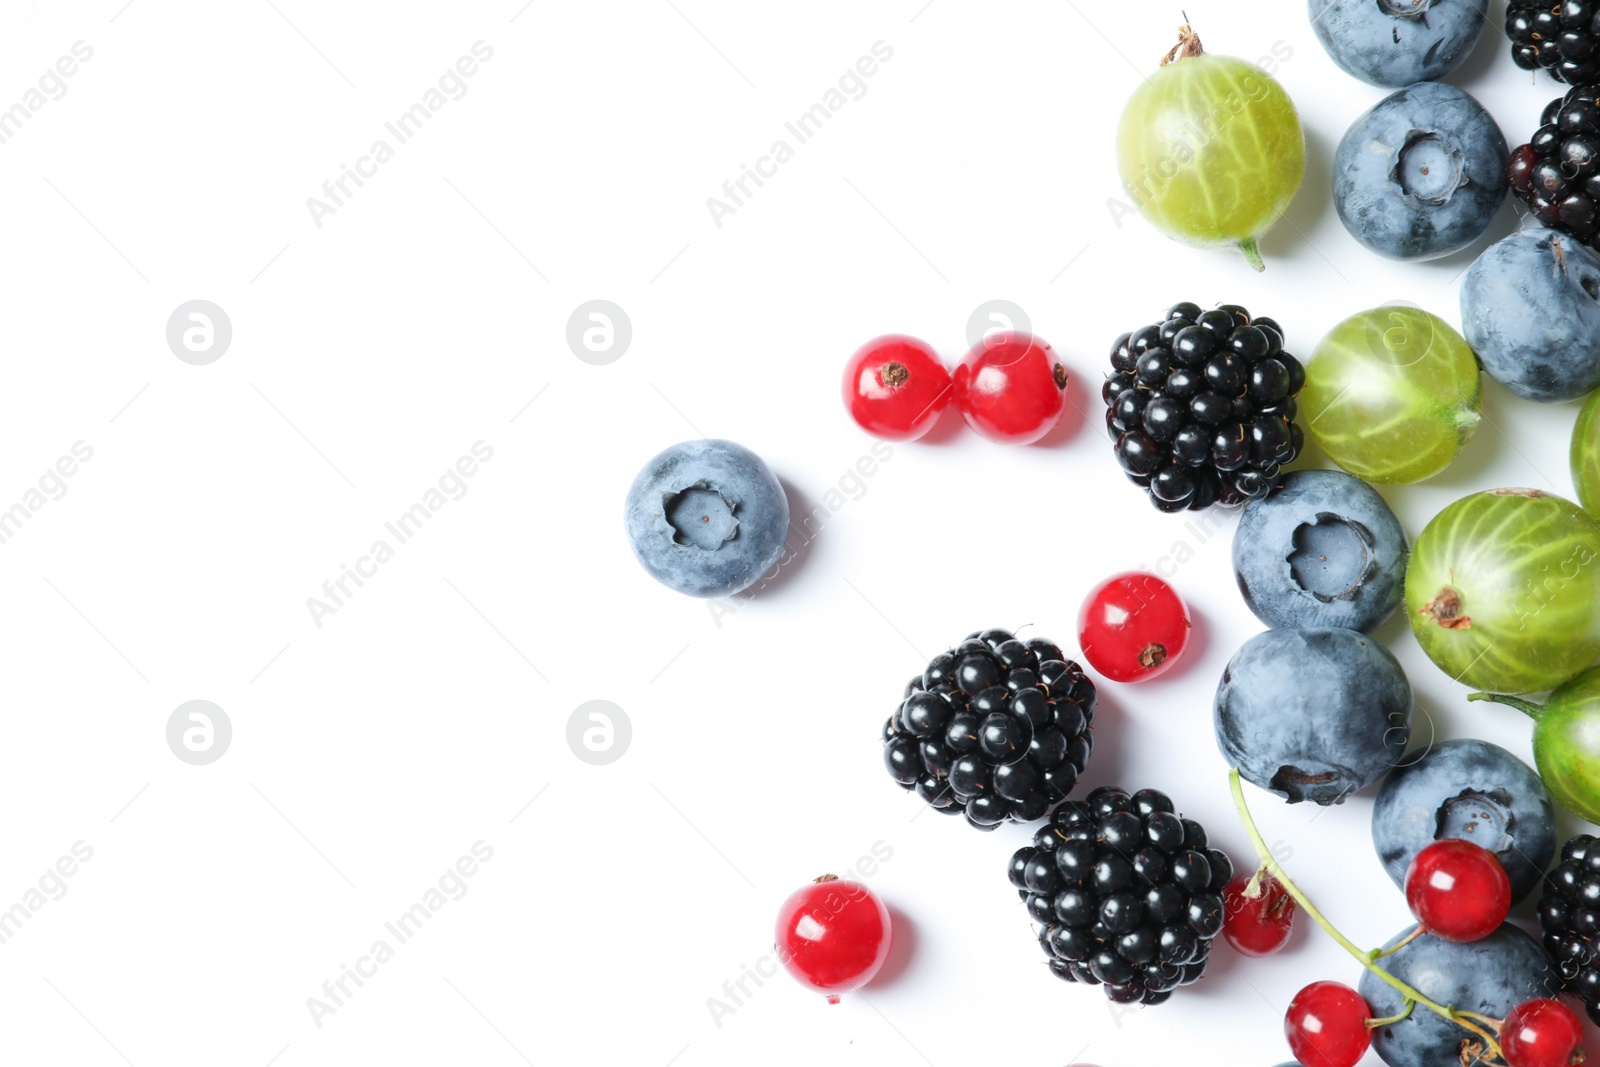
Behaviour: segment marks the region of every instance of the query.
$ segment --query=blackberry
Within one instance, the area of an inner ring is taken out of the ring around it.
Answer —
[[[1108,432],[1115,440],[1115,456],[1130,480],[1145,490],[1159,511],[1202,510],[1216,503],[1234,507],[1264,492],[1302,449],[1304,435],[1294,421],[1305,372],[1298,359],[1283,350],[1283,330],[1273,319],[1251,317],[1245,309],[1231,304],[1204,311],[1191,302],[1170,307],[1163,321],[1117,337],[1111,353],[1112,370],[1102,386]]]
[[[1560,863],[1545,876],[1543,894],[1537,908],[1545,950],[1560,978],[1564,990],[1582,1001],[1591,1020],[1600,1026],[1600,939],[1600,842],[1593,835],[1577,834],[1563,846]]]
[[[1026,822],[1042,818],[1069,795],[1092,751],[1091,726],[1096,698],[1095,687],[1079,666],[1048,640],[1034,638],[1022,641],[1006,630],[992,629],[970,634],[960,645],[937,656],[907,685],[901,705],[883,727],[884,761],[893,780],[945,814],[964,814],[969,825],[989,831],[1007,820]]]
[[[1207,847],[1206,831],[1197,823],[1180,817],[1166,794],[1146,788],[1130,795],[1120,789],[1101,787],[1082,800],[1065,802],[1036,834],[1032,845],[1016,851],[1010,862],[1010,879],[1038,926],[1037,935],[1053,973],[1063,980],[1104,985],[1106,996],[1114,1002],[1156,1004],[1166,1000],[1177,986],[1190,984],[1202,975],[1213,940],[1225,922],[1223,890],[1233,876],[1233,865],[1224,853]]]
[[[1511,42],[1513,59],[1519,67],[1528,70],[1546,69],[1557,81],[1578,85],[1600,82],[1600,0],[1509,0],[1505,28]]]
[[[1600,86],[1576,86],[1544,108],[1540,127],[1528,143],[1516,148],[1509,157],[1506,174],[1512,191],[1545,226],[1573,235],[1593,248],[1600,233],[1600,99]]]

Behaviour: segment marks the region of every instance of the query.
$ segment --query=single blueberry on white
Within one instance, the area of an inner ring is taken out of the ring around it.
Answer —
[[[1232,554],[1237,584],[1250,610],[1270,627],[1335,627],[1368,632],[1388,618],[1403,599],[1408,544],[1402,526],[1382,497],[1369,484],[1339,470],[1302,470],[1283,475],[1276,489],[1246,505],[1234,536]]]
[[[1533,229],[1510,235],[1486,249],[1467,271],[1460,292],[1463,332],[1486,374],[1520,397],[1539,402],[1558,402],[1580,398],[1600,386],[1600,257],[1571,236],[1545,229]]]
[[[1507,194],[1508,147],[1495,121],[1470,94],[1444,83],[1422,82],[1390,94],[1352,124],[1339,143],[1334,159],[1333,198],[1341,221],[1352,236],[1372,250],[1390,258],[1427,260],[1444,256],[1468,246],[1487,230]]]
[[[1309,0],[1308,11],[1313,29],[1328,55],[1347,73],[1370,84],[1391,88],[1443,78],[1464,62],[1483,33],[1486,21],[1487,0]]]
[[[648,462],[635,479],[627,496],[625,515],[627,533],[638,560],[653,577],[674,590],[696,597],[726,596],[746,589],[779,563],[789,532],[789,504],[781,484],[759,456],[735,442],[707,439],[674,444]]]

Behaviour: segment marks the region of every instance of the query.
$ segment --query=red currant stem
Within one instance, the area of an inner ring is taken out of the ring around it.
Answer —
[[[1383,1026],[1391,1025],[1402,1021],[1409,1017],[1414,1009],[1416,1002],[1409,998],[1404,998],[1402,1010],[1394,1016],[1382,1018],[1370,1018],[1364,1021],[1368,1030],[1373,1030]]]
[[[1238,246],[1251,268],[1257,272],[1264,272],[1265,264],[1260,252],[1256,239],[1252,237],[1239,242]]]
[[[1457,1009],[1456,1014],[1459,1017],[1474,1020],[1497,1031],[1503,1026],[1503,1020],[1493,1018],[1485,1014]]]
[[[1537,722],[1546,709],[1542,705],[1510,695],[1485,692],[1476,692],[1468,695],[1468,701],[1486,700],[1510,706],[1522,712]]]
[[[1359,948],[1332,925],[1289,877],[1271,853],[1250,813],[1244,797],[1240,774],[1236,767],[1229,771],[1230,788],[1236,809],[1263,866],[1275,877],[1285,890],[1325,932],[1367,969],[1406,998],[1424,1006],[1483,1038],[1489,1058],[1503,1058],[1495,1035],[1470,1020],[1472,1015],[1438,1003],[1376,964],[1369,953]]]
[[[1374,949],[1369,951],[1368,958],[1375,961],[1390,955],[1396,952],[1419,937],[1426,932],[1422,925],[1418,924],[1410,933],[1387,949]]]

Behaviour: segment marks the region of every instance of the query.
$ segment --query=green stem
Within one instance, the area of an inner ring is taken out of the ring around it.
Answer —
[[[1238,246],[1249,264],[1255,271],[1260,272],[1265,271],[1265,264],[1260,253],[1256,238],[1251,237],[1239,242]]]
[[[1476,692],[1469,695],[1467,699],[1473,701],[1485,700],[1510,706],[1522,712],[1537,722],[1546,709],[1545,706],[1510,695],[1485,692]]]
[[[1402,997],[1424,1006],[1441,1016],[1477,1034],[1487,1042],[1490,1056],[1500,1057],[1500,1050],[1494,1035],[1472,1022],[1454,1009],[1438,1003],[1377,965],[1368,953],[1359,948],[1332,925],[1289,877],[1271,853],[1248,809],[1243,793],[1240,774],[1236,767],[1229,771],[1230,788],[1237,811],[1262,864],[1278,880],[1285,890],[1318,925],[1365,968],[1400,993]]]
[[[1407,997],[1403,1002],[1402,1010],[1396,1015],[1383,1018],[1368,1018],[1365,1024],[1369,1030],[1401,1022],[1410,1016],[1415,1006],[1415,1001]]]
[[[1368,952],[1368,959],[1375,961],[1395,953],[1422,935],[1426,930],[1419,924],[1411,932],[1391,946],[1385,949],[1375,949]]]

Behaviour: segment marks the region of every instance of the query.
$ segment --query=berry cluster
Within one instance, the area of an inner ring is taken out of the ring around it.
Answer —
[[[1212,941],[1224,925],[1223,891],[1234,874],[1231,862],[1223,852],[1207,848],[1206,832],[1197,822],[1179,817],[1167,795],[1148,788],[1130,795],[1116,788],[1101,788],[1058,809],[1030,846],[1018,850],[1011,859],[1010,878],[1039,927],[1038,939],[1050,959],[1050,970],[1063,980],[1104,985],[1106,997],[1115,1002],[1156,1004],[1165,1001],[1177,986],[1194,982],[1204,971]]]
[[[970,634],[960,645],[933,658],[922,675],[910,680],[900,707],[883,727],[884,761],[893,779],[945,814],[963,813],[970,825],[989,831],[1009,819],[1023,823],[1042,818],[1072,790],[1092,751],[1091,727],[1097,690],[1078,665],[1047,639],[1018,640],[1010,631],[992,629]]]
[[[1512,151],[1506,170],[1512,191],[1543,225],[1571,234],[1592,247],[1600,235],[1600,101],[1600,87],[1580,84],[1549,103],[1542,114],[1541,125],[1529,142]]]
[[[1110,352],[1113,371],[1102,387],[1108,430],[1115,439],[1115,454],[1128,478],[1146,490],[1153,504],[1162,511],[1201,510],[1217,502],[1232,507],[1263,494],[1273,484],[1281,466],[1297,458],[1304,436],[1295,422],[1296,396],[1306,381],[1300,361],[1283,350],[1283,330],[1272,318],[1252,318],[1244,308],[1228,304],[1206,312],[1191,302],[1171,306],[1163,321],[1120,336]]]
[[[1546,69],[1556,80],[1576,85],[1600,82],[1600,2],[1592,0],[1509,0],[1504,29],[1512,44],[1512,54],[1516,65],[1526,70]]]
[[[1561,978],[1563,989],[1583,1002],[1590,1018],[1600,1025],[1600,947],[1600,844],[1594,836],[1581,834],[1570,839],[1562,849],[1561,862],[1546,876],[1544,893],[1537,909],[1545,949]]]

